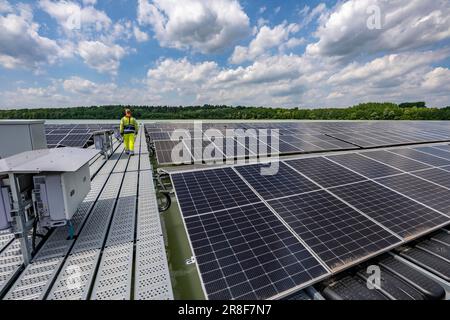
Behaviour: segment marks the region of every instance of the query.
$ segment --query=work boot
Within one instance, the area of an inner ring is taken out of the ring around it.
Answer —
[[[135,154],[134,151],[131,151],[130,154],[132,156],[136,155]]]
[[[125,152],[126,155],[129,155],[130,153],[127,149]]]

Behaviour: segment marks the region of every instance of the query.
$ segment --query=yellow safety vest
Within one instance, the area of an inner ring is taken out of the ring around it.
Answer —
[[[120,126],[120,130],[121,134],[132,134],[130,133],[136,134],[138,133],[138,129],[139,127],[138,123],[135,118],[131,117],[130,118],[125,116],[125,117],[122,118]]]

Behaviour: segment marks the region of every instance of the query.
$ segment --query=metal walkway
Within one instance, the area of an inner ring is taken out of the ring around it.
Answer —
[[[0,252],[0,289],[10,286],[8,291],[3,293],[5,300],[87,300],[128,300],[173,299],[173,295],[166,256],[164,240],[156,199],[151,166],[145,141],[143,129],[136,140],[136,149],[140,152],[133,158],[125,155],[122,145],[117,145],[114,155],[106,162],[100,157],[94,158],[90,164],[91,176],[93,177],[91,190],[75,215],[73,221],[75,236],[73,240],[67,238],[68,233],[65,228],[56,229],[42,246],[30,265],[23,269],[19,245],[7,236],[0,234],[0,248],[8,242],[8,247]]]

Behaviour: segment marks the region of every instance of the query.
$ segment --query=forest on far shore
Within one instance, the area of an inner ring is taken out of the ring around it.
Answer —
[[[346,108],[323,108],[313,109],[291,108],[278,108],[231,106],[215,106],[211,105],[183,107],[161,106],[131,106],[134,116],[141,120],[167,120],[200,119],[211,120],[215,119],[232,120],[320,120],[450,120],[450,106],[443,108],[428,108],[424,102],[411,102],[402,104],[386,103],[365,103]],[[51,108],[4,110],[0,110],[0,119],[83,119],[87,120],[94,119],[104,120],[120,119],[126,106],[118,105],[63,108]]]

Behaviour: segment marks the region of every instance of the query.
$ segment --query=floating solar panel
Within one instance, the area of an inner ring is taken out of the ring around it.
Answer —
[[[286,161],[285,163],[307,176],[325,188],[333,187],[350,183],[366,180],[366,178],[326,159],[321,157],[314,158],[310,158]]]
[[[173,150],[178,150],[179,152],[180,159],[188,159],[192,162],[192,158],[190,153],[186,146],[183,142],[173,141],[155,141],[155,145],[157,161],[161,165],[169,164],[173,164],[177,159],[172,159],[172,154]]]
[[[405,173],[404,175],[379,179],[377,181],[407,196],[423,203],[434,209],[435,209],[450,217],[450,190],[432,183]]]
[[[267,200],[318,190],[319,187],[303,176],[280,161],[266,165],[261,164],[249,166],[250,165],[234,167],[252,187],[266,200]]]
[[[432,147],[434,148],[448,152],[450,152],[450,145],[441,145],[440,146],[436,146]]]
[[[251,155],[255,156],[255,154],[250,153],[250,152],[244,145],[240,144],[235,140],[237,139],[229,138],[223,138],[222,141],[222,145],[216,141],[215,145],[216,145],[221,153],[225,155],[223,156],[228,159],[233,159],[244,158],[247,156]]]
[[[399,155],[430,165],[435,166],[446,166],[450,165],[450,161],[431,155],[412,149],[395,149],[389,151]]]
[[[47,144],[56,145],[60,143],[67,135],[55,134],[51,134],[53,135],[46,135],[47,143]]]
[[[344,154],[342,155],[330,156],[326,158],[336,162],[360,174],[369,178],[375,178],[401,174],[402,172],[398,170],[378,162],[362,156],[358,154]]]
[[[390,230],[408,240],[416,237],[448,222],[448,218],[439,213],[424,206],[408,198],[378,184],[371,181],[368,181],[335,188],[331,192],[383,225]],[[396,175],[395,179],[399,178]]]
[[[434,147],[420,147],[422,148],[418,148],[414,149],[431,155],[450,160],[450,152],[445,151]]]
[[[362,155],[391,166],[407,172],[425,169],[430,168],[430,166],[420,162],[407,158],[401,156],[387,151],[374,151],[372,152],[368,152],[362,153]]]
[[[442,186],[446,188],[450,188],[450,172],[441,169],[435,168],[436,169],[432,169],[421,171],[415,172],[414,175],[422,178]]]
[[[45,126],[47,142],[47,146],[50,148],[61,147],[74,147],[83,148],[90,139],[93,133],[101,129],[112,129],[118,126],[112,124],[96,125],[98,124],[91,125],[71,124],[69,125],[47,125]]]
[[[273,154],[271,155],[282,154],[292,154],[305,152],[305,150],[300,147],[301,142],[297,143],[297,145],[294,145],[283,140],[284,139],[279,139],[278,143],[273,142],[270,140],[267,141],[267,148],[265,148],[264,153],[261,149],[260,147],[259,153],[260,155]]]
[[[242,300],[269,299],[301,287],[327,274],[325,269],[262,202],[236,208],[223,210],[185,219],[186,224],[208,299],[217,300],[242,299]],[[181,199],[181,208],[185,206]]]
[[[83,148],[87,143],[91,137],[93,135],[89,134],[85,134],[83,135],[69,135],[60,142],[59,144],[67,147],[76,147]]]
[[[196,139],[192,140],[188,140],[184,141],[189,150],[190,150],[193,157],[194,161],[207,162],[215,160],[223,162],[224,156],[219,147],[218,147],[211,141],[205,141],[202,139]]]
[[[177,194],[180,206],[185,217],[208,213],[214,211],[223,210],[227,208],[232,208],[258,202],[261,201],[257,196],[235,172],[229,167],[224,169],[208,170],[191,172],[176,174],[172,174],[172,181]]]
[[[401,240],[360,213],[345,204],[325,190],[271,201],[269,201],[270,205],[306,243],[332,270],[336,271],[353,263],[381,251],[386,250],[394,245],[399,244]]]
[[[149,134],[150,138],[152,141],[163,140],[170,140],[170,135],[168,133],[164,132],[154,132]]]
[[[441,123],[405,123],[393,125],[386,123],[370,123],[366,122],[350,123],[295,123],[259,122],[257,123],[203,123],[203,133],[209,129],[216,129],[224,135],[228,130],[239,129],[242,130],[234,133],[241,139],[247,150],[245,155],[235,154],[231,155],[225,151],[226,159],[244,157],[266,156],[266,150],[257,147],[264,144],[273,145],[272,141],[265,141],[264,136],[271,136],[273,128],[279,131],[279,147],[274,147],[272,154],[293,154],[340,150],[348,150],[362,148],[372,148],[429,142],[450,141],[450,130]],[[156,123],[146,126],[147,133],[152,136],[153,132],[155,139],[168,139],[167,135],[177,129],[186,129],[192,132],[193,123]],[[253,131],[243,131],[251,128]],[[257,140],[249,138],[251,136]]]
[[[350,134],[329,134],[330,136],[335,138],[338,139],[343,140],[354,145],[356,145],[363,148],[368,148],[377,146],[381,146],[385,145],[384,143],[380,141],[375,139],[371,139],[370,137],[354,133]]]

